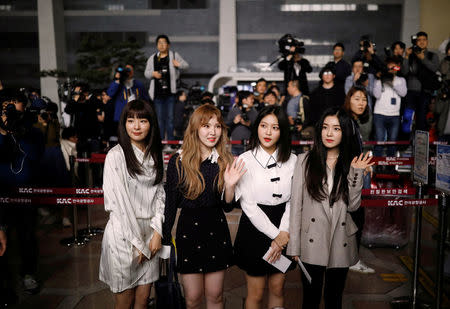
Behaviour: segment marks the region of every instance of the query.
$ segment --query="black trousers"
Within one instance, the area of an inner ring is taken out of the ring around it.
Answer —
[[[311,285],[302,273],[303,293],[303,302],[302,309],[319,309],[322,296],[322,291],[325,279],[324,295],[325,307],[327,309],[338,309],[342,308],[342,297],[348,272],[348,268],[331,268],[327,269],[325,266],[321,266],[304,263],[305,267],[312,279]]]

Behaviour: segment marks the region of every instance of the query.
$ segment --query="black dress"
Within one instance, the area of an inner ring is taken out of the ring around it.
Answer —
[[[233,255],[230,233],[224,211],[230,211],[235,207],[235,202],[229,204],[221,200],[221,194],[217,189],[217,176],[219,172],[219,167],[217,163],[212,163],[210,159],[203,161],[199,167],[205,181],[205,190],[194,200],[186,199],[178,184],[178,172],[175,164],[180,155],[176,154],[170,159],[167,170],[165,220],[163,227],[163,244],[169,244],[171,239],[171,232],[176,216],[177,208],[181,208],[176,233],[177,263],[177,270],[181,273],[205,273],[218,271],[226,269],[232,265]]]

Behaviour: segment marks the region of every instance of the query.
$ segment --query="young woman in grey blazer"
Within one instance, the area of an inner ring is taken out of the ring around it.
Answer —
[[[332,108],[325,111],[316,127],[315,142],[311,151],[298,156],[293,176],[290,215],[289,232],[290,238],[287,250],[287,254],[301,260],[312,279],[311,283],[302,275],[303,289],[303,308],[319,308],[325,276],[325,287],[324,292],[325,308],[341,308],[343,291],[349,267],[358,261],[358,254],[355,236],[357,228],[350,216],[350,212],[357,210],[360,205],[363,173],[365,168],[373,164],[368,154],[357,157],[351,152],[352,132],[351,120],[346,112],[337,108]]]

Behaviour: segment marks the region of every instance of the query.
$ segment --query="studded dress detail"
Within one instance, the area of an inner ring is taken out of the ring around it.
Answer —
[[[214,148],[212,155],[201,163],[200,170],[205,180],[205,189],[194,201],[185,198],[178,184],[178,174],[176,163],[180,154],[176,154],[170,159],[167,170],[166,194],[165,221],[163,225],[163,244],[170,244],[171,231],[175,221],[177,209],[181,208],[176,230],[177,268],[179,273],[205,273],[218,271],[226,269],[233,264],[232,244],[227,222],[224,211],[231,211],[237,203],[233,202],[228,204],[221,199],[221,193],[217,189],[217,177],[219,173],[219,166],[217,162],[217,153]]]

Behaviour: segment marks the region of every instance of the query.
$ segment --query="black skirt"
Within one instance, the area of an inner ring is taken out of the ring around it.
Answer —
[[[176,236],[177,258],[177,269],[179,273],[205,273],[214,272],[226,269],[233,265],[233,254],[230,234],[226,218],[221,208],[182,208],[178,221]]]
[[[251,276],[262,276],[280,273],[278,269],[262,259],[265,254],[271,245],[272,241],[268,236],[258,230],[251,222],[245,213],[246,212],[242,212],[234,246],[234,253],[236,265],[245,271]],[[277,228],[280,226],[281,220],[286,208],[286,203],[285,203],[273,206],[257,204],[267,216],[270,220]],[[295,268],[296,263],[292,263],[288,269],[291,270]],[[281,252],[286,255],[286,248]]]

